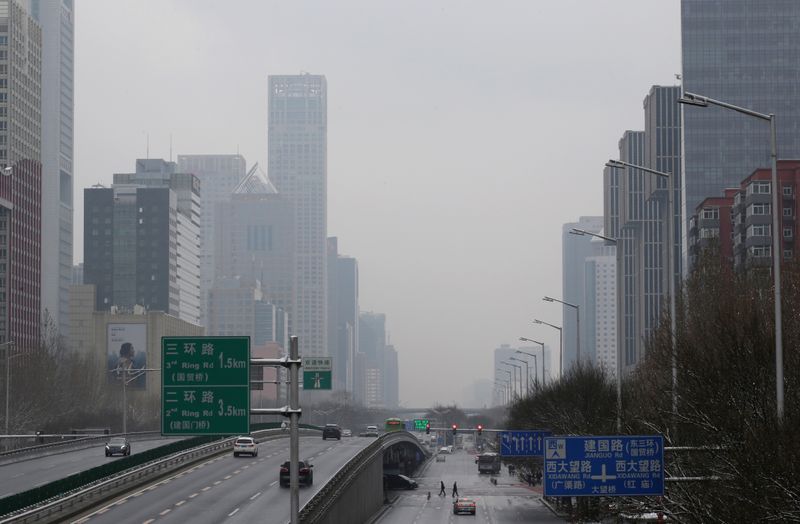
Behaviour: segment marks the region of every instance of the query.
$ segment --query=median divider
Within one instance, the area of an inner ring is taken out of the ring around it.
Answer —
[[[36,522],[40,523],[57,522],[83,511],[132,488],[218,454],[230,452],[234,437],[223,437],[210,436],[191,438],[133,455],[24,492],[0,499],[0,524]],[[274,428],[252,431],[251,435],[259,442],[288,437],[288,431]],[[301,435],[319,435],[319,429],[313,425],[300,428]]]

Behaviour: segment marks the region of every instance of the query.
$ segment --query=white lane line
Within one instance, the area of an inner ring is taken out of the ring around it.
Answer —
[[[200,494],[196,492],[192,494],[187,498],[191,499],[194,498]]]
[[[236,509],[232,511],[232,512],[227,515],[230,517],[231,517],[236,514],[239,510],[239,508],[236,508]]]
[[[163,516],[167,514],[171,511],[171,508],[169,508],[159,513],[159,515]]]
[[[176,503],[175,506],[178,507],[182,505],[186,502],[185,498],[184,500],[182,500]]]
[[[241,469],[239,470],[234,471],[234,474],[238,474],[241,473]]]
[[[253,500],[262,494],[262,492],[259,492],[255,494],[251,497],[250,496],[250,500]]]
[[[203,490],[200,491],[204,491],[204,492],[212,488],[210,487],[212,486],[207,486],[201,489]]]
[[[232,476],[233,475],[228,475],[224,477],[224,480],[227,480],[231,478]]]
[[[149,519],[145,521],[141,524],[150,524],[156,520],[154,519]]]
[[[81,519],[73,522],[72,524],[83,524],[83,523],[88,521],[89,519],[89,517],[85,517]]]
[[[103,514],[109,510],[110,509],[109,507],[105,507],[98,511],[97,510],[97,514]]]
[[[216,481],[212,484],[215,486],[218,485],[223,481],[218,481],[220,480]]]
[[[274,481],[270,484],[270,488],[271,487],[278,483],[278,481]]]

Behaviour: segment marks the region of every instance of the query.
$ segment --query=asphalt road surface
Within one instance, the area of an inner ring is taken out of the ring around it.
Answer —
[[[541,486],[529,487],[508,474],[506,468],[497,476],[497,485],[492,484],[488,474],[479,475],[474,454],[458,450],[454,454],[446,455],[446,462],[431,461],[416,479],[420,488],[412,491],[390,491],[390,498],[397,497],[389,509],[374,524],[446,524],[462,522],[501,524],[500,523],[564,523],[541,502]],[[452,485],[457,481],[459,496],[473,499],[476,503],[477,515],[453,515]],[[438,496],[440,489],[440,481],[444,481],[448,494],[444,497]]]
[[[81,524],[131,524],[171,523],[214,524],[222,522],[239,523],[286,523],[289,519],[289,490],[278,485],[280,465],[289,458],[289,440],[286,438],[260,443],[258,456],[234,458],[231,452],[205,461],[161,480],[134,490],[72,521]],[[300,507],[313,496],[338,469],[375,439],[356,437],[322,441],[321,437],[300,437],[300,459],[309,459],[314,466],[314,484],[310,487],[300,486]]]
[[[62,453],[30,459],[0,466],[0,498],[27,490],[107,463],[122,458],[121,456],[105,457],[105,440],[91,447],[73,450]],[[174,442],[179,439],[173,438],[167,439],[159,438],[154,440],[132,441],[131,446],[132,454],[140,453],[147,450]]]

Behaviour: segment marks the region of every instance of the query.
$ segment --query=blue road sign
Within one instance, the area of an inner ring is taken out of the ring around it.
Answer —
[[[413,432],[415,428],[414,425],[414,421],[412,420],[405,420],[404,423],[404,427],[405,431],[412,432]]]
[[[663,452],[663,436],[603,436],[551,437],[545,439],[544,470],[544,496],[642,496],[663,495],[664,487]]]
[[[539,430],[531,431],[504,431],[500,432],[500,452],[501,456],[542,456],[544,448],[544,438],[551,436],[551,431]]]

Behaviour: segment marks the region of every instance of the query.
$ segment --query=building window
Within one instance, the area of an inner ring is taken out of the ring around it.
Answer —
[[[783,210],[783,216],[786,217],[792,217],[793,215],[793,209],[790,207],[784,207]]]
[[[753,225],[748,228],[747,233],[746,232],[747,237],[765,237],[770,235],[771,226],[767,225]]]
[[[703,209],[703,219],[719,219],[719,209],[717,208],[705,208],[707,209]]]
[[[748,186],[747,190],[747,194],[770,194],[770,188],[771,182],[764,182],[758,181],[760,182],[753,182]]]
[[[794,192],[793,191],[793,187],[791,186],[783,186],[782,191],[784,196],[792,196]]]
[[[783,255],[785,259],[791,259],[793,255],[793,250],[791,249],[784,249],[783,251]]]
[[[770,205],[762,203],[760,204],[755,204],[751,205],[750,215],[768,215],[770,212]]]
[[[792,238],[793,236],[793,231],[791,227],[784,227],[783,230],[783,237],[786,238]]]
[[[700,230],[700,237],[703,238],[718,238],[719,236],[719,229],[717,228],[704,228]]]
[[[751,257],[767,257],[771,255],[771,246],[751,246],[749,249]]]

